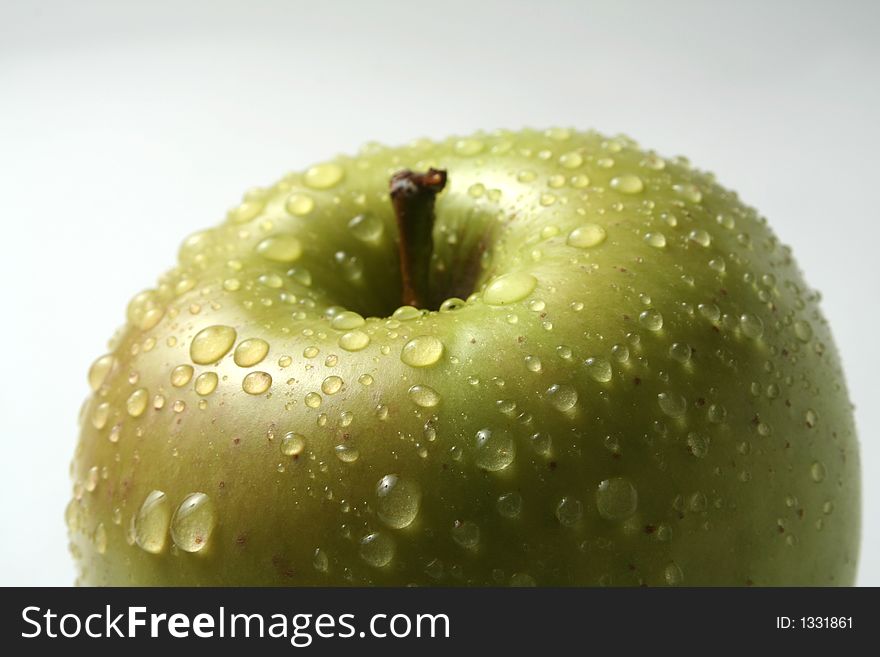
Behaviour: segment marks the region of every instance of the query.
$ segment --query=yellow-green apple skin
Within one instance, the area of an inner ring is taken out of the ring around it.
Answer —
[[[860,508],[859,457],[851,407],[835,346],[814,292],[762,216],[682,158],[664,159],[626,138],[555,129],[489,133],[391,148],[372,145],[249,192],[219,225],[185,239],[176,266],[129,303],[126,324],[88,374],[92,393],[83,407],[67,521],[80,584],[101,585],[850,585],[854,581],[858,552]],[[396,225],[387,187],[395,171],[446,169],[449,183],[436,199],[430,309],[401,309]]]

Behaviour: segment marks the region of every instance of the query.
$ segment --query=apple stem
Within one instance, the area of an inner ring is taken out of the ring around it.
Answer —
[[[390,195],[396,218],[399,236],[399,260],[402,283],[402,304],[422,308],[430,303],[429,284],[430,262],[433,250],[433,228],[435,219],[434,210],[436,195],[445,187],[447,179],[446,171],[431,168],[425,174],[402,169],[390,178]]]

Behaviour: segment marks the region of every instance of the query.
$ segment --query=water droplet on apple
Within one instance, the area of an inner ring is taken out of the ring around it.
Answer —
[[[256,371],[248,374],[244,379],[242,383],[242,389],[247,393],[253,395],[257,395],[265,393],[270,387],[272,383],[272,378],[270,374],[260,371]]]
[[[456,544],[466,549],[475,550],[479,546],[480,538],[480,530],[478,525],[471,521],[460,521],[456,520],[453,525],[451,532],[452,537]]]
[[[570,527],[577,525],[582,520],[583,514],[583,506],[581,501],[575,498],[569,497],[563,497],[557,505],[555,512],[557,519],[563,526]]]
[[[698,188],[693,184],[688,183],[684,184],[673,184],[673,191],[686,200],[695,203],[699,203],[702,199],[702,194]]]
[[[724,421],[727,415],[727,410],[723,405],[717,404],[711,404],[707,411],[707,416],[710,422],[714,424],[718,424]]]
[[[826,469],[823,463],[816,461],[812,463],[810,469],[810,473],[811,477],[814,482],[819,483],[823,481],[826,476]]]
[[[531,355],[525,356],[525,364],[527,369],[532,372],[536,373],[540,373],[542,370],[542,363],[541,359],[537,356]]]
[[[740,316],[740,324],[743,334],[752,339],[758,339],[763,335],[764,329],[763,321],[758,316],[751,313],[745,313]]]
[[[126,410],[131,417],[140,417],[145,411],[147,407],[149,396],[149,392],[144,388],[140,388],[131,393],[126,402]]]
[[[315,208],[315,202],[310,196],[299,193],[294,193],[289,196],[284,207],[291,215],[300,217],[308,215]]]
[[[514,440],[507,431],[490,429],[486,428],[478,431],[475,438],[475,462],[479,468],[490,471],[499,471],[505,469],[514,461],[516,453],[516,446]]]
[[[684,397],[674,392],[664,392],[657,395],[659,406],[663,412],[670,417],[676,418],[683,416],[686,410],[687,403]]]
[[[392,538],[380,532],[373,532],[363,537],[360,541],[359,554],[364,561],[371,566],[378,568],[386,566],[393,560],[395,552],[395,545]]]
[[[560,156],[559,161],[560,166],[567,169],[575,169],[581,166],[584,161],[582,155],[575,151],[567,153]]]
[[[382,221],[372,214],[362,214],[354,217],[348,223],[348,229],[355,238],[363,242],[375,244],[379,242],[383,236],[384,228]]]
[[[172,371],[170,376],[171,384],[175,387],[183,387],[189,383],[194,373],[194,369],[191,365],[185,364],[176,366]]]
[[[228,353],[236,339],[236,331],[232,327],[221,325],[215,325],[201,330],[194,338],[190,346],[190,355],[193,363],[205,365],[215,363]]]
[[[97,391],[101,387],[112,370],[115,368],[116,360],[114,356],[110,354],[105,354],[96,359],[92,364],[89,370],[88,377],[89,386],[93,391]]]
[[[273,262],[288,264],[293,263],[301,257],[302,253],[302,245],[298,238],[292,235],[282,234],[265,238],[257,245],[256,250],[262,257]]]
[[[171,535],[175,545],[180,549],[187,552],[198,552],[205,548],[214,529],[215,523],[215,517],[213,505],[209,497],[205,493],[197,492],[189,495],[183,500],[176,510],[172,518],[170,527]]]
[[[672,586],[679,586],[683,580],[683,574],[681,569],[676,563],[669,563],[664,570],[664,579],[667,585]]]
[[[132,531],[135,543],[146,552],[154,554],[160,553],[164,548],[169,527],[171,515],[170,505],[165,492],[158,490],[153,490],[147,496],[132,520]]]
[[[708,439],[704,436],[695,432],[688,433],[687,442],[687,447],[691,454],[698,458],[703,458],[708,454],[709,448],[709,444]]]
[[[367,347],[371,341],[369,336],[361,330],[355,330],[346,333],[341,336],[338,341],[339,347],[347,351],[354,352],[359,351]]]
[[[578,393],[572,386],[565,384],[554,384],[547,389],[545,396],[552,406],[558,410],[564,412],[571,410],[576,404],[578,400]]]
[[[796,337],[802,342],[809,342],[813,334],[813,330],[811,324],[805,320],[798,320],[794,322],[793,326]]]
[[[422,312],[413,306],[401,306],[395,310],[392,316],[393,319],[399,321],[409,321],[421,317]]]
[[[310,392],[305,395],[304,401],[307,407],[315,409],[321,406],[322,402],[322,398],[318,393],[314,392]]]
[[[227,214],[227,219],[234,223],[245,223],[257,217],[264,208],[264,202],[260,200],[246,200],[236,207],[230,210]]]
[[[505,518],[512,519],[519,517],[522,509],[522,496],[516,492],[511,492],[500,495],[497,500],[496,505],[499,514]]]
[[[322,392],[327,395],[333,395],[340,391],[343,385],[343,379],[338,376],[332,375],[334,376],[329,376],[324,379],[321,385]]]
[[[344,177],[345,173],[344,169],[339,165],[331,162],[316,165],[308,169],[304,176],[304,181],[307,186],[316,189],[329,189],[341,182]]]
[[[657,248],[663,248],[666,246],[667,242],[666,238],[664,234],[659,232],[650,232],[645,234],[644,239],[647,244],[652,247]]]
[[[236,365],[243,367],[250,367],[262,362],[268,353],[269,349],[269,344],[264,340],[260,338],[251,338],[243,341],[236,347],[233,358]]]
[[[689,233],[688,238],[689,240],[698,244],[704,247],[708,247],[711,243],[711,238],[710,234],[706,231],[702,229],[694,229]]]
[[[654,309],[649,309],[641,312],[639,315],[639,323],[645,328],[652,331],[658,331],[662,329],[664,321],[662,314],[658,311]]]
[[[615,477],[601,481],[596,492],[596,503],[599,514],[604,518],[610,520],[623,520],[634,514],[638,505],[638,497],[636,489],[629,479],[622,477]]]
[[[380,479],[376,487],[377,499],[377,512],[381,521],[388,526],[397,529],[409,526],[415,519],[419,512],[422,495],[420,486],[414,481],[399,476],[395,474],[389,474]]]
[[[601,244],[607,239],[607,231],[601,226],[594,223],[589,223],[580,226],[572,230],[567,237],[566,243],[571,246],[578,248],[591,248]]]
[[[282,454],[286,456],[296,457],[303,453],[306,445],[306,441],[303,435],[291,431],[286,433],[282,438],[280,442],[280,449]]]
[[[466,156],[472,156],[481,152],[484,148],[484,144],[481,140],[470,138],[465,139],[460,139],[455,142],[454,147],[455,154]]]
[[[320,548],[316,548],[313,555],[312,565],[319,572],[326,573],[329,569],[329,558],[325,551]]]
[[[338,460],[344,463],[353,463],[357,461],[360,455],[359,450],[349,445],[343,444],[335,445],[334,452]]]
[[[721,312],[717,305],[711,303],[707,304],[700,303],[697,307],[701,315],[710,321],[717,322],[721,316]]]
[[[194,388],[197,394],[201,396],[207,396],[213,393],[218,384],[219,378],[215,372],[204,372],[197,377]]]
[[[587,372],[595,381],[604,383],[609,382],[612,378],[613,372],[610,362],[603,358],[599,357],[589,357],[584,362]]]
[[[406,364],[413,367],[426,367],[436,364],[442,356],[444,351],[444,345],[438,338],[428,335],[424,335],[415,337],[407,342],[402,349],[400,356],[401,361]]]
[[[674,360],[682,364],[689,362],[691,358],[692,352],[690,345],[676,342],[671,345],[669,349],[669,356]]]
[[[525,272],[515,272],[502,275],[492,280],[487,286],[483,294],[483,300],[490,305],[506,305],[524,299],[534,290],[537,284],[537,278]]]
[[[642,192],[644,188],[644,184],[639,176],[630,174],[613,177],[610,182],[610,187],[615,190],[625,194],[636,194]]]
[[[436,406],[440,403],[441,397],[434,389],[426,385],[416,384],[409,388],[408,393],[411,400],[418,406],[425,408],[431,408]]]

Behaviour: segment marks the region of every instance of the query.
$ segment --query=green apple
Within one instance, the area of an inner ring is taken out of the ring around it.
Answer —
[[[554,129],[483,134],[391,149],[373,145],[248,192],[221,224],[185,239],[177,266],[129,303],[126,324],[88,373],[93,394],[83,408],[67,520],[80,583],[124,585],[844,585],[853,583],[858,553],[860,507],[859,454],[845,382],[827,323],[791,255],[758,213],[683,159],[664,159],[626,138]]]

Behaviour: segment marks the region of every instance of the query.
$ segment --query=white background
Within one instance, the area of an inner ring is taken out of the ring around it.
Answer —
[[[339,152],[352,152],[369,139],[399,144],[417,136],[439,137],[484,128],[562,125],[626,133],[667,155],[685,154],[764,213],[783,240],[791,245],[811,284],[824,292],[824,306],[842,352],[860,431],[864,481],[864,524],[860,584],[880,585],[880,468],[878,330],[880,142],[880,3],[865,2],[547,2],[422,0],[370,2],[62,2],[0,0],[0,360],[0,437],[0,584],[68,584],[73,578],[62,514],[70,492],[67,470],[76,437],[76,417],[87,388],[84,374],[122,318],[127,299],[172,264],[184,235],[218,221],[245,189]]]

